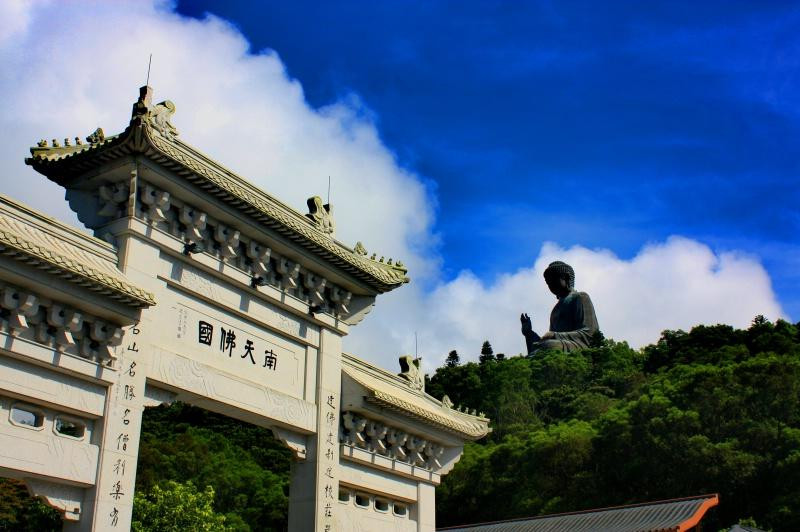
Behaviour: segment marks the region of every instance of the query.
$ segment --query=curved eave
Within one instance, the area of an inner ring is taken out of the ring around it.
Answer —
[[[431,409],[426,409],[388,393],[378,390],[371,389],[365,399],[369,403],[382,407],[412,418],[439,429],[459,436],[469,440],[477,440],[487,435],[491,430],[486,422],[480,421],[476,418],[476,423],[468,423],[454,419],[449,416],[435,412]]]
[[[155,305],[156,301],[153,295],[137,287],[127,284],[104,273],[32,243],[28,242],[9,232],[0,229],[0,253],[24,264],[58,276],[71,283],[106,296],[116,301],[135,308],[143,308]]]
[[[126,156],[140,154],[173,172],[285,238],[305,249],[370,287],[378,293],[386,293],[410,281],[402,270],[379,266],[373,261],[357,254],[316,229],[303,215],[284,205],[179,140],[166,139],[146,125],[141,119],[136,118],[122,134],[78,150],[66,151],[62,149],[32,148],[32,156],[25,162],[50,179],[63,186],[73,178],[101,165]]]

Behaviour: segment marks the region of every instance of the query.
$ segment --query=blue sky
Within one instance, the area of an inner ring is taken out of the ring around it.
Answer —
[[[518,318],[521,312],[531,314],[536,331],[545,331],[554,299],[541,279],[549,260],[564,260],[577,268],[577,288],[590,293],[604,334],[638,347],[657,341],[661,331],[721,322],[745,328],[756,314],[800,320],[800,227],[797,149],[800,125],[798,80],[800,9],[789,4],[685,3],[397,2],[175,3],[171,1],[0,3],[0,130],[15,132],[0,144],[0,191],[79,227],[61,189],[24,165],[23,158],[39,139],[84,136],[100,126],[109,134],[123,130],[153,53],[151,81],[157,100],[170,99],[178,107],[173,121],[182,139],[302,213],[309,195],[324,194],[330,174],[338,240],[350,246],[361,240],[369,251],[406,262],[413,283],[381,296],[369,316],[344,339],[345,349],[385,367],[395,367],[398,354],[414,353],[417,343],[429,370],[455,347],[465,360],[476,359],[483,340],[489,339],[497,351],[512,355],[524,349]]]
[[[356,94],[400,164],[422,176],[437,202],[436,225],[446,277],[468,268],[484,281],[532,263],[544,241],[612,250],[622,258],[632,257],[643,245],[678,233],[706,244],[716,251],[739,250],[756,255],[768,270],[780,303],[793,320],[800,319],[800,201],[798,144],[800,124],[800,6],[786,2],[302,2],[267,3],[194,1],[178,3],[178,12],[202,19],[207,11],[233,23],[249,40],[252,53],[271,48],[278,53],[290,75],[300,81],[309,105],[317,108]]]

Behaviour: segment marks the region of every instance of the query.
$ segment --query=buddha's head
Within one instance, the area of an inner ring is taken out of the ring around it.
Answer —
[[[551,262],[544,272],[544,279],[550,291],[560,299],[567,295],[570,291],[574,289],[574,284],[575,276],[573,268],[564,262],[558,261]]]

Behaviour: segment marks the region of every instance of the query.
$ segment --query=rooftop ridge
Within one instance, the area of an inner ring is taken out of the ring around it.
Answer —
[[[208,192],[229,205],[313,252],[381,292],[389,291],[409,281],[406,268],[399,261],[395,264],[368,257],[362,245],[351,248],[320,229],[309,218],[177,137],[177,132],[168,120],[176,107],[169,101],[154,105],[150,104],[151,89],[143,86],[130,122],[124,131],[118,135],[105,137],[100,128],[87,138],[88,143],[69,147],[49,146],[44,141],[31,148],[31,155],[25,162],[60,185],[67,186],[72,176],[87,170],[89,163],[105,162],[112,159],[141,153],[174,172],[182,178]]]
[[[154,306],[156,302],[153,295],[130,282],[116,267],[117,257],[112,246],[90,235],[84,234],[65,224],[2,196],[0,200],[0,253],[45,270],[55,269],[65,274],[67,280],[96,291],[109,291],[119,299],[135,307]],[[16,211],[21,211],[28,220],[23,220]],[[59,230],[67,234],[58,235]]]

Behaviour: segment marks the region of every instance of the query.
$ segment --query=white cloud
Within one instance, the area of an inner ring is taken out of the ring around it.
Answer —
[[[83,137],[101,125],[108,134],[123,129],[146,73],[148,54],[153,53],[151,80],[157,100],[170,99],[178,106],[173,122],[185,140],[300,211],[309,195],[324,195],[330,175],[339,238],[350,245],[361,239],[370,251],[405,260],[416,283],[379,298],[377,308],[354,330],[345,347],[389,368],[395,368],[397,353],[413,351],[415,330],[429,369],[455,347],[467,358],[474,358],[483,339],[491,339],[497,351],[513,354],[523,350],[517,317],[522,310],[532,314],[537,329],[545,329],[553,300],[540,277],[547,262],[558,257],[576,266],[579,288],[591,293],[605,334],[639,345],[657,340],[659,330],[719,321],[745,326],[755,314],[782,315],[766,273],[755,258],[734,254],[715,254],[702,244],[679,238],[645,248],[631,261],[620,260],[609,252],[545,245],[533,266],[502,276],[489,285],[465,271],[449,283],[441,281],[433,222],[436,201],[417,176],[399,166],[391,150],[383,145],[370,115],[355,95],[318,110],[306,104],[300,82],[290,79],[280,58],[273,51],[251,52],[247,41],[231,24],[213,17],[200,21],[179,17],[168,3],[126,2],[80,4],[73,2],[0,3],[0,37],[0,125],[6,134],[0,149],[1,191],[74,223],[63,199],[63,191],[22,164],[28,148],[41,138]]]
[[[463,271],[452,281],[439,284],[431,293],[409,292],[388,295],[385,300],[406,298],[401,302],[385,301],[395,321],[386,316],[379,320],[384,329],[375,326],[367,332],[386,339],[385,344],[403,346],[407,351],[413,349],[413,330],[418,332],[422,352],[428,356],[427,370],[437,367],[450,349],[457,349],[464,360],[476,360],[483,340],[490,339],[495,352],[513,355],[524,351],[524,340],[519,331],[519,314],[525,312],[532,316],[535,331],[546,331],[555,299],[543,281],[544,268],[553,260],[562,260],[572,265],[576,272],[576,288],[590,294],[597,313],[600,326],[605,335],[638,347],[657,341],[662,329],[687,329],[698,324],[724,323],[745,328],[758,313],[774,320],[784,315],[774,295],[768,274],[756,258],[735,252],[715,253],[705,245],[683,237],[671,237],[665,242],[646,246],[631,260],[620,259],[608,250],[592,250],[578,246],[565,249],[553,243],[544,244],[533,266],[500,277],[490,284],[484,283],[469,271]],[[378,337],[364,342],[364,347],[377,343]]]

